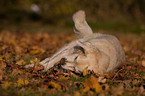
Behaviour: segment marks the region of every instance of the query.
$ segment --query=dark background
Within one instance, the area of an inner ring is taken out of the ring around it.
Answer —
[[[145,32],[145,0],[90,0],[39,0],[0,0],[0,30],[5,30],[3,29],[12,30],[24,30],[26,29],[35,31],[37,31],[33,29],[41,28],[41,31],[48,31],[47,27],[53,26],[57,26],[63,28],[71,28],[73,27],[72,16],[75,12],[81,9],[86,11],[87,18],[87,22],[88,20],[90,26],[94,29],[112,30],[126,32],[140,33]],[[42,30],[42,26],[43,28],[45,30]]]

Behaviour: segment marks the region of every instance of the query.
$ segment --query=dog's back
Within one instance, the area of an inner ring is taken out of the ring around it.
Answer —
[[[104,53],[109,57],[110,61],[111,62],[107,62],[110,63],[107,69],[107,73],[108,72],[114,71],[112,70],[115,69],[122,64],[125,60],[125,54],[123,50],[122,46],[121,46],[119,41],[115,36],[102,34],[103,35],[98,37],[98,35],[95,39],[91,39],[90,42],[95,45],[98,49],[99,50]],[[97,36],[97,33],[96,34]]]

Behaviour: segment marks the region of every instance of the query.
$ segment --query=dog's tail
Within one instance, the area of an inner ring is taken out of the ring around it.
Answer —
[[[79,38],[83,38],[88,36],[92,34],[93,34],[93,32],[89,25],[87,24],[85,15],[85,11],[81,10],[80,10],[73,15],[73,19],[75,26],[74,31],[78,39]]]

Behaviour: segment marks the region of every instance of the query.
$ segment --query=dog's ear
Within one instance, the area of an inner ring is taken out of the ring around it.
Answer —
[[[94,45],[89,42],[86,42],[84,43],[80,41],[77,41],[77,44],[83,48],[85,53],[85,54],[95,52],[95,53],[99,53],[99,51]]]
[[[82,47],[78,45],[76,46],[74,46],[74,53],[81,53],[85,54],[85,49]]]

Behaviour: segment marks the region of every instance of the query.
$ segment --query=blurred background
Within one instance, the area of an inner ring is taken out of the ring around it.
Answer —
[[[145,0],[91,0],[93,1],[87,0],[57,0],[0,0],[0,30],[12,30],[14,31],[19,30],[23,30],[27,31],[28,30],[34,32],[34,31],[49,32],[64,30],[68,28],[68,29],[72,30],[73,27],[72,14],[81,9],[86,11],[87,19],[88,22],[91,27],[95,30],[108,30],[119,31],[124,32],[139,33],[145,32]]]

